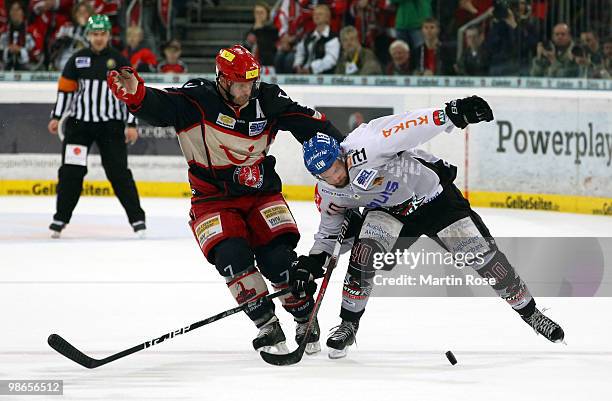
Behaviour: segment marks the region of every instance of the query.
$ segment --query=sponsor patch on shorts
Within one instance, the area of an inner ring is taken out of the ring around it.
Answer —
[[[206,242],[217,235],[221,234],[223,231],[221,222],[220,215],[216,215],[199,223],[195,228],[196,237],[201,247],[203,247]]]
[[[271,230],[275,230],[284,225],[294,225],[296,224],[288,208],[285,204],[280,203],[261,209],[260,212],[262,216]]]
[[[86,146],[81,145],[67,144],[66,147],[64,159],[64,164],[84,166],[87,166],[87,156],[88,150]]]

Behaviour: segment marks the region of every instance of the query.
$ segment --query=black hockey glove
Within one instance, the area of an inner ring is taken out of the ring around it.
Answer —
[[[315,279],[323,277],[324,273],[323,267],[330,256],[324,252],[320,254],[305,256],[306,255],[299,256],[297,260],[293,263],[293,270],[290,276],[290,285],[292,288],[292,295],[298,299],[302,299],[312,295],[316,292],[317,286]]]
[[[469,124],[484,121],[493,121],[493,113],[487,102],[483,99],[477,96],[472,96],[466,98],[454,100],[446,104],[445,112],[456,127],[463,129]]]

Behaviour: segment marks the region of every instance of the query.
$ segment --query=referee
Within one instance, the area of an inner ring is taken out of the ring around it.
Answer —
[[[104,15],[93,15],[88,20],[86,30],[90,46],[75,53],[67,62],[58,83],[57,101],[47,128],[51,134],[58,134],[59,119],[66,115],[62,152],[62,164],[58,173],[57,200],[56,213],[50,226],[52,238],[59,238],[61,232],[70,221],[74,209],[80,197],[84,177],[87,172],[87,156],[94,141],[98,145],[103,167],[117,197],[124,208],[134,232],[143,238],[146,229],[145,222],[145,214],[141,207],[138,194],[132,174],[127,165],[127,143],[134,143],[138,137],[134,116],[128,113],[126,106],[115,98],[107,86],[106,78],[108,70],[129,65],[128,61],[117,51],[109,47],[111,25],[108,17]],[[127,121],[128,129],[124,128]]]

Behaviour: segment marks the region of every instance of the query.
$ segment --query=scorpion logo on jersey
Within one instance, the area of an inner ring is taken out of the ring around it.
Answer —
[[[263,184],[263,166],[255,165],[250,166],[245,166],[237,167],[234,171],[234,181],[242,185],[248,186],[254,188],[260,188]]]

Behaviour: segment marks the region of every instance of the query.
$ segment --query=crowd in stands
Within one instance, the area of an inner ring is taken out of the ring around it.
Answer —
[[[266,70],[284,74],[409,75],[526,76],[551,77],[610,78],[612,71],[612,5],[610,0],[566,0],[562,2],[551,0],[332,0],[324,1],[302,0],[282,0],[274,13],[264,1],[254,7],[255,23],[245,42],[259,57]]]
[[[254,23],[242,43],[258,57],[266,74],[424,75],[503,76],[525,76],[571,78],[610,78],[612,74],[612,0],[283,0],[278,0],[274,9],[270,7],[271,1],[257,3],[253,11]],[[113,45],[122,50],[134,67],[143,72],[186,72],[187,68],[181,60],[181,43],[175,39],[163,44],[153,28],[161,25],[153,22],[138,26],[125,26],[125,17],[121,15],[128,0],[0,0],[0,70],[61,70],[70,55],[87,44],[85,22],[92,13],[107,13],[113,22]],[[153,18],[157,1],[143,0],[141,14],[145,20]],[[217,5],[224,0],[208,2]]]
[[[142,72],[171,72],[180,73],[188,71],[186,65],[180,60],[181,46],[178,41],[172,40],[160,46],[158,44],[160,35],[145,32],[150,30],[147,24],[129,26],[125,30],[125,8],[126,0],[0,0],[0,70],[15,71],[40,70],[47,71],[61,71],[72,54],[89,45],[87,40],[86,25],[90,16],[96,14],[108,15],[113,25],[111,32],[112,45],[121,50],[136,69]],[[157,8],[156,1],[143,0],[140,14],[144,20],[150,13],[149,7]]]

